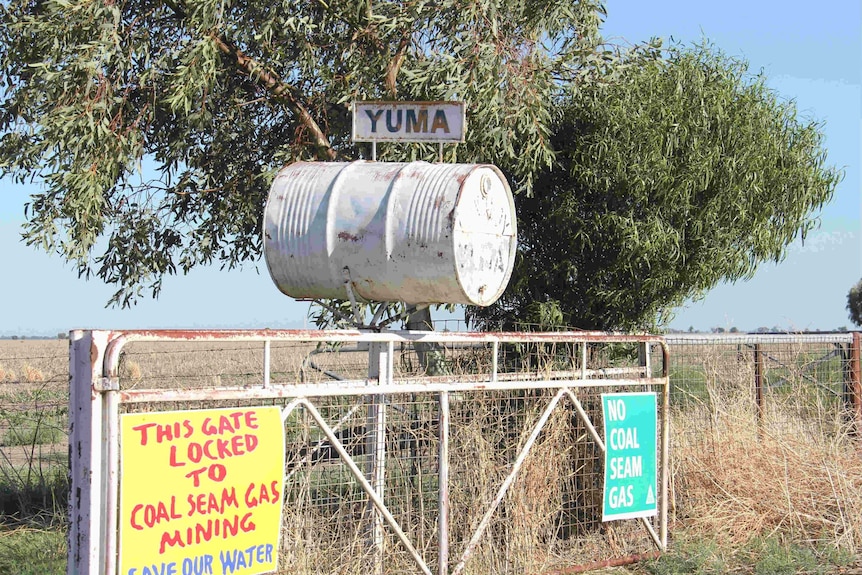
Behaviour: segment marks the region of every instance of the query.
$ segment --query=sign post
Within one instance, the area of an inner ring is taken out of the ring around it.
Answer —
[[[602,394],[602,399],[605,445],[604,474],[604,488],[602,521],[606,521],[653,516],[657,515],[657,451],[656,447],[657,425],[656,392]]]

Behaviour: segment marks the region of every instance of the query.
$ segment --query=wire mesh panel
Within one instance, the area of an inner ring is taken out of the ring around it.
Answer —
[[[661,396],[667,386],[667,354],[659,352],[654,375],[644,348],[664,348],[660,338],[644,336],[628,338],[603,334],[453,334],[413,332],[199,332],[179,334],[147,332],[93,333],[88,336],[101,341],[103,356],[93,359],[92,346],[81,346],[94,366],[92,373],[98,422],[73,434],[73,449],[98,428],[107,430],[105,437],[90,448],[102,468],[104,495],[95,488],[88,494],[108,516],[95,522],[116,525],[114,478],[121,470],[113,422],[123,414],[245,406],[281,406],[285,444],[284,489],[277,573],[538,573],[646,551],[666,544],[666,524],[661,513],[648,519],[602,522],[603,460],[601,393],[654,390]],[[84,531],[72,531],[73,559],[82,565],[81,546],[97,547],[90,555],[107,556],[107,571],[82,571],[111,573],[114,541],[89,541]],[[660,409],[655,446],[667,445],[665,417]],[[659,488],[660,510],[668,500]],[[666,468],[666,453],[657,455]]]

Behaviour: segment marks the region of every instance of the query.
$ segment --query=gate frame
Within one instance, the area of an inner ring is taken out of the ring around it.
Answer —
[[[427,392],[439,394],[439,530],[438,575],[449,575],[448,499],[448,456],[449,392],[478,390],[555,389],[559,390],[545,409],[496,496],[451,574],[460,574],[508,488],[513,483],[545,421],[564,395],[569,397],[600,449],[605,446],[572,389],[577,388],[647,385],[661,386],[661,411],[658,534],[646,518],[640,518],[659,550],[667,550],[667,527],[669,467],[669,349],[663,337],[647,335],[630,336],[600,332],[510,333],[337,330],[75,330],[70,333],[70,409],[69,446],[70,485],[67,575],[116,575],[118,546],[119,412],[120,403],[167,402],[214,400],[294,399],[291,406],[313,406],[306,398],[340,395],[369,395],[369,386],[374,386],[372,398],[380,398],[389,393]],[[258,387],[232,387],[180,390],[119,390],[119,354],[128,342],[173,342],[204,341],[259,342],[264,345],[262,386]],[[270,380],[270,346],[273,341],[370,343],[369,378],[326,385],[304,383],[273,385]],[[405,382],[394,382],[392,365],[395,343],[409,344],[424,343],[434,344],[459,343],[491,344],[493,353],[489,379],[463,382],[464,376],[413,378]],[[498,379],[498,356],[500,343],[579,343],[582,351],[579,379]],[[639,343],[640,368],[589,370],[587,366],[587,346],[596,343]],[[416,560],[417,554],[376,494],[383,476],[371,466],[370,482],[361,478],[358,469],[352,471],[364,486],[375,512],[374,541],[382,537],[384,518],[392,527]],[[650,347],[657,344],[662,354],[662,374],[655,378],[650,361]],[[343,457],[347,453],[325,421],[317,421]],[[380,431],[383,410],[379,409],[368,420]],[[608,376],[629,373],[636,372],[637,379],[603,379]],[[376,571],[382,574],[382,554],[378,545]],[[386,443],[378,439],[376,453],[381,456]],[[424,573],[431,574],[420,555],[417,560]],[[345,464],[353,463],[348,454]]]

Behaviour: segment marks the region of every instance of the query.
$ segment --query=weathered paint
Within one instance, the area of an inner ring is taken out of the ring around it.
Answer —
[[[103,573],[108,548],[104,536],[107,528],[106,517],[100,512],[105,506],[105,494],[107,490],[108,468],[105,450],[106,443],[103,425],[105,414],[104,394],[96,390],[96,383],[101,379],[103,354],[110,333],[75,330],[70,333],[69,453],[70,457],[69,528],[67,537],[68,549],[67,574],[71,575]]]
[[[293,298],[346,299],[345,272],[347,268],[351,290],[365,301],[400,301],[412,304],[454,303],[487,306],[499,299],[508,283],[514,262],[516,246],[516,219],[512,192],[502,173],[495,166],[467,164],[383,163],[359,161],[350,163],[296,163],[281,169],[272,186],[264,215],[264,252],[269,272],[278,289]]]

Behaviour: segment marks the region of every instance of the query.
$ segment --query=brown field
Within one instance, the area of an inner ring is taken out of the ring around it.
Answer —
[[[0,340],[0,461],[13,466],[22,466],[33,460],[58,461],[65,462],[67,452],[65,411],[68,403],[68,342],[61,340]],[[31,443],[25,435],[30,429],[21,424],[34,423],[34,436],[42,423],[48,430],[43,437],[54,440],[47,443]],[[10,438],[11,430],[23,430],[19,437]],[[36,414],[53,414],[62,414],[61,417],[46,416],[39,420]],[[8,445],[8,443],[24,443],[20,445]]]

